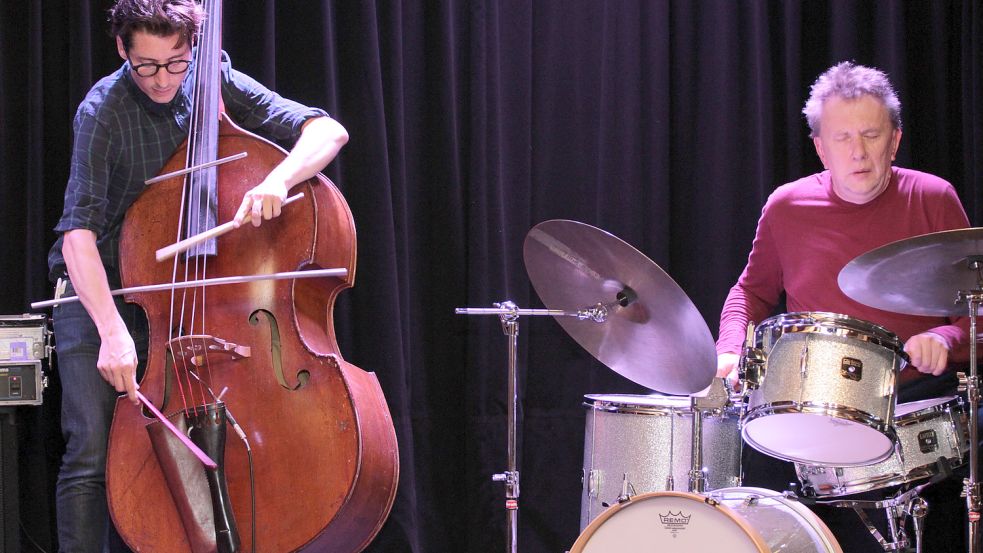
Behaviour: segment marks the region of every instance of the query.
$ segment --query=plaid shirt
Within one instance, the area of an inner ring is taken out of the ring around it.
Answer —
[[[195,78],[190,70],[180,90],[169,104],[155,103],[139,89],[132,79],[129,63],[125,62],[119,70],[103,78],[90,90],[77,110],[73,125],[75,137],[69,178],[62,217],[54,229],[60,236],[48,254],[49,278],[53,281],[67,273],[62,253],[63,233],[75,229],[87,229],[96,233],[98,250],[112,286],[119,286],[118,267],[118,241],[125,212],[144,189],[144,181],[156,175],[186,137],[191,108],[190,92]],[[238,125],[274,141],[291,145],[299,138],[302,125],[307,119],[327,115],[323,110],[307,107],[278,95],[244,74],[232,69],[227,55],[223,52],[222,75],[222,95],[226,110]]]

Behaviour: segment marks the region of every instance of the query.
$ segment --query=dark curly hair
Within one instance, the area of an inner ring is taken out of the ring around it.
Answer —
[[[194,43],[194,38],[205,16],[205,12],[195,0],[118,0],[109,11],[109,20],[111,24],[111,34],[121,38],[124,47],[127,51],[131,48],[133,32],[143,31],[156,36],[165,37],[174,34],[180,34],[179,46],[189,43]]]

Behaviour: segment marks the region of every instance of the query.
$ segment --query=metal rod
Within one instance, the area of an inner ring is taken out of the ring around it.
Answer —
[[[277,280],[310,278],[345,277],[348,273],[346,268],[294,271],[262,275],[253,275],[235,276],[170,283],[123,288],[111,291],[111,295],[116,296],[133,293],[156,292],[196,287],[244,283],[265,280]],[[31,303],[31,309],[40,309],[79,301],[78,296],[71,296]]]
[[[689,481],[689,492],[701,494],[705,491],[705,480],[702,468],[702,426],[703,410],[698,408],[693,408],[693,415],[692,433],[691,450],[691,465]]]
[[[518,530],[517,526],[518,518],[519,480],[519,473],[517,467],[517,441],[518,407],[517,384],[517,347],[518,319],[507,320],[503,315],[503,329],[508,338],[508,389],[507,394],[509,402],[508,409],[508,439],[507,452],[508,458],[507,477],[505,482],[506,492],[506,507],[508,523],[507,542],[506,552],[516,553]]]
[[[970,328],[970,376],[967,383],[967,394],[969,405],[970,448],[969,471],[969,479],[964,483],[967,505],[967,515],[969,524],[968,535],[968,549],[970,553],[979,553],[979,545],[980,496],[978,474],[978,451],[979,447],[978,424],[978,406],[980,394],[978,379],[977,356],[977,321],[979,302],[979,295],[970,294],[966,296],[969,306]]]
[[[577,316],[577,312],[561,310],[545,309],[520,309],[510,310],[504,307],[495,307],[493,308],[456,308],[454,313],[464,315],[494,315],[498,316],[507,315],[534,316]]]
[[[511,300],[493,304],[495,308],[459,308],[454,311],[458,314],[473,315],[496,315],[500,317],[502,329],[508,340],[507,345],[508,378],[507,391],[508,398],[507,419],[507,468],[505,472],[492,475],[492,481],[505,482],[506,536],[506,553],[517,553],[518,529],[518,515],[520,491],[520,475],[518,469],[518,388],[517,354],[518,320],[519,315],[554,315],[553,310],[520,310]]]
[[[196,171],[223,164],[249,156],[247,152],[242,152],[237,154],[205,163],[179,170],[152,178],[145,181],[145,185],[149,185],[175,177],[184,175]]]

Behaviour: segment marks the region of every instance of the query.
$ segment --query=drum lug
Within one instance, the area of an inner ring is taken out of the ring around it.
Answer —
[[[763,349],[755,346],[754,335],[754,324],[749,322],[747,328],[746,335],[746,339],[742,349],[742,353],[737,366],[738,374],[738,378],[742,385],[742,393],[752,390],[756,390],[763,382],[766,370],[765,365],[766,358]]]
[[[592,498],[596,498],[598,492],[599,470],[590,470],[587,474],[586,480],[585,482],[588,496]]]
[[[800,376],[801,380],[806,380],[808,373],[808,358],[809,346],[808,341],[805,341],[800,356]]]

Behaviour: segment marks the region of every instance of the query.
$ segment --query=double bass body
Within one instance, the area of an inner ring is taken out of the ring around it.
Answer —
[[[176,262],[179,276],[207,267],[207,277],[265,274],[314,268],[348,268],[347,278],[262,281],[170,293],[148,293],[126,298],[144,307],[150,323],[150,349],[141,391],[168,415],[186,408],[180,384],[182,368],[190,368],[214,394],[218,394],[247,437],[252,453],[255,481],[251,486],[249,459],[243,442],[230,433],[225,448],[225,474],[243,551],[361,551],[375,535],[391,509],[398,478],[398,454],[391,416],[376,377],[343,360],[336,341],[332,311],[336,294],[353,283],[356,255],[355,232],[351,214],[341,193],[320,174],[291,190],[306,193],[303,199],[283,208],[283,215],[257,227],[247,226],[218,238],[216,255]],[[143,411],[122,400],[117,405],[110,438],[107,472],[107,491],[112,518],[124,540],[136,551],[173,552],[193,551],[184,526],[145,428],[151,420]],[[124,287],[172,282],[174,263],[154,261],[154,251],[176,241],[184,179],[177,177],[150,186],[127,212],[120,243],[121,271]],[[234,126],[222,115],[218,157],[247,152],[249,156],[217,167],[218,221],[232,220],[243,194],[263,178],[286,155],[279,147]],[[162,170],[162,174],[184,168],[184,151],[179,151]],[[188,341],[169,342],[174,335],[212,336],[221,342]]]

